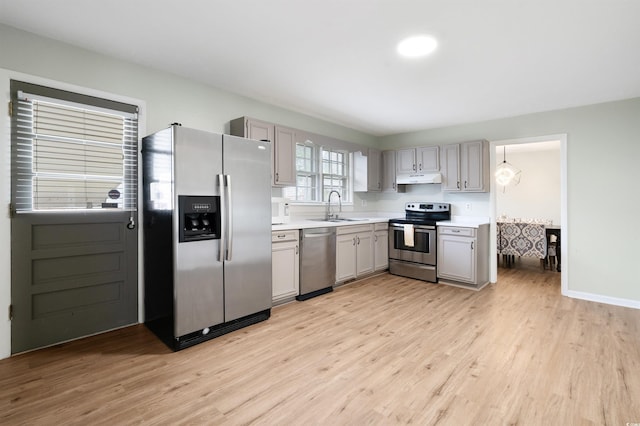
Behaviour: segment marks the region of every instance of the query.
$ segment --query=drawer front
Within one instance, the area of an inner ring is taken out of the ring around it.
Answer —
[[[388,222],[379,222],[374,224],[374,229],[375,231],[382,230],[388,230],[389,225]]]
[[[284,231],[273,231],[272,234],[272,241],[273,243],[277,242],[292,241],[297,241],[298,239],[299,231],[297,230],[286,230]]]
[[[370,224],[366,225],[358,225],[342,226],[338,227],[336,231],[337,235],[341,235],[355,233],[365,232],[369,232],[373,231],[373,224]]]
[[[461,227],[438,227],[438,233],[441,235],[453,235],[471,237],[476,237],[476,232],[475,228]]]

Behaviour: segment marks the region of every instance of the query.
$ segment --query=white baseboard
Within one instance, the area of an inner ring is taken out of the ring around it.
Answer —
[[[563,295],[573,298],[612,305],[637,309],[640,309],[640,301],[635,300],[618,298],[583,292],[567,290]]]

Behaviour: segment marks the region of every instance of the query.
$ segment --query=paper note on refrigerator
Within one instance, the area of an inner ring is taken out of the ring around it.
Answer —
[[[414,226],[411,224],[405,224],[403,225],[404,231],[404,245],[408,247],[414,247],[415,242],[414,241]]]

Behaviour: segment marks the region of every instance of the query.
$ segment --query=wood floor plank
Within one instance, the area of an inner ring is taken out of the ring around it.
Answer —
[[[341,287],[332,293],[302,302],[294,302],[273,308],[271,319],[173,354],[143,324],[21,355],[0,361],[0,424],[143,424],[281,424],[434,424],[445,425],[508,424],[531,425],[565,424],[622,425],[640,420],[640,311],[561,297],[560,274],[549,271],[501,268],[498,283],[477,292],[384,274]]]

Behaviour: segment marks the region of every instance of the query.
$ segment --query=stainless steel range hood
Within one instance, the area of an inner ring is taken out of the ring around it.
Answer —
[[[400,174],[396,176],[396,184],[434,184],[442,182],[442,175],[439,173],[411,173],[409,174]]]

